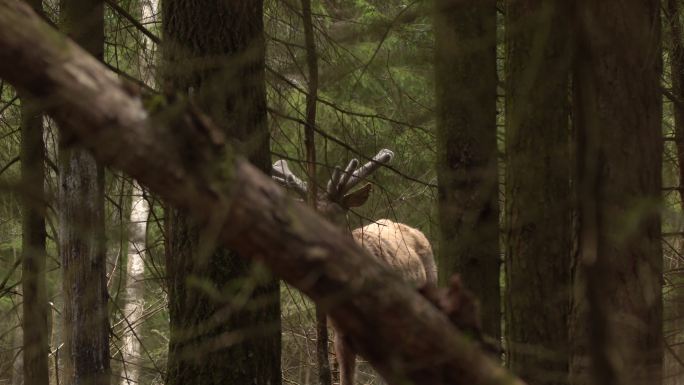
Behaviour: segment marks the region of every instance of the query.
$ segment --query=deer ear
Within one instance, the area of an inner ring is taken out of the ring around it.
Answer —
[[[372,184],[368,183],[359,189],[347,194],[343,197],[342,202],[343,206],[347,208],[358,207],[362,205],[367,201],[372,190]]]

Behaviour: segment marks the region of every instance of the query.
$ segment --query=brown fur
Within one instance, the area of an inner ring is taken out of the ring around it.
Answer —
[[[403,224],[394,222],[388,219],[382,219],[363,227],[353,230],[352,235],[356,242],[363,246],[372,256],[385,263],[394,270],[400,273],[403,278],[417,287],[436,286],[437,282],[437,270],[431,246],[424,234],[418,230]],[[340,371],[340,385],[353,385],[355,366],[356,353],[350,345],[345,335],[333,325],[335,332],[335,339],[334,344]]]
[[[381,219],[375,222],[352,231],[353,238],[374,256],[401,274],[403,278],[419,287],[429,283],[437,284],[437,271],[431,246],[424,234],[418,230],[401,223],[397,223],[387,219]]]

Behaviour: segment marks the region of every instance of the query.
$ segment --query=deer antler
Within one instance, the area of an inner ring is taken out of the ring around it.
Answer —
[[[369,162],[358,168],[359,161],[356,159],[352,159],[342,172],[339,167],[335,167],[331,178],[327,186],[327,190],[328,196],[334,199],[339,197],[348,192],[362,180],[379,168],[382,165],[390,162],[394,155],[392,151],[388,149],[381,149]]]
[[[298,178],[290,169],[286,161],[281,159],[275,162],[272,167],[272,177],[274,181],[285,187],[293,190],[299,194],[302,198],[306,198],[307,192],[307,183]]]
[[[343,171],[338,165],[334,169],[331,178],[328,183],[326,191],[329,198],[333,201],[338,199],[348,192],[360,182],[376,170],[382,165],[390,162],[394,155],[393,151],[386,149],[382,149],[368,162],[360,167],[358,159],[351,159]],[[307,183],[298,178],[289,168],[287,161],[281,159],[275,162],[272,167],[272,179],[281,185],[298,193],[302,198],[306,199],[307,193]]]

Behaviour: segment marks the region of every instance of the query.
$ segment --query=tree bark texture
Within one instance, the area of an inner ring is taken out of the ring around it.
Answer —
[[[507,2],[505,15],[506,53],[506,279],[505,303],[507,363],[511,370],[533,384],[559,385],[568,383],[568,316],[570,308],[571,224],[570,156],[569,151],[569,82],[571,66],[570,22],[568,18],[570,3],[563,0],[542,1],[511,0]]]
[[[192,383],[280,385],[280,323],[279,284],[260,263],[239,257],[235,252],[218,246],[218,224],[197,225],[185,211],[171,210],[168,214],[169,246],[167,253],[167,270],[169,278],[171,333],[167,385]],[[189,94],[190,99],[217,124],[221,133],[255,165],[264,172],[270,170],[269,134],[267,130],[264,70],[263,6],[261,1],[208,1],[200,7],[192,0],[171,0],[163,3],[164,61],[164,90]],[[211,163],[219,159],[206,159]]]
[[[219,241],[236,249],[243,255],[263,262],[275,273],[322,305],[353,342],[355,348],[388,380],[407,379],[417,384],[522,384],[480,351],[475,344],[451,325],[449,319],[393,273],[372,258],[334,226],[324,221],[307,208],[294,202],[266,176],[226,148],[222,132],[181,100],[150,118],[142,106],[142,102],[123,87],[118,79],[101,64],[50,28],[18,0],[0,0],[0,77],[44,100],[51,100],[47,111],[81,144],[92,151],[101,162],[122,169],[176,206],[191,212],[196,223],[213,223],[220,228]],[[221,334],[213,342],[220,343],[232,338],[232,334]],[[221,156],[222,162],[202,161]]]
[[[106,259],[104,229],[104,175],[102,166],[97,163],[91,153],[81,148],[72,147],[68,129],[61,131],[59,153],[60,168],[59,177],[59,235],[63,277],[64,307],[64,366],[63,384],[68,385],[106,385],[110,383],[108,300],[106,281]],[[104,49],[104,18],[103,3],[99,0],[61,0],[60,27],[83,48],[97,59],[102,60]]]
[[[572,384],[613,384],[644,385],[661,381],[663,345],[662,332],[662,253],[660,225],[662,148],[660,75],[661,70],[660,29],[660,0],[633,0],[621,2],[600,2],[585,0],[577,4],[577,52],[574,73],[574,121],[577,133],[577,179],[579,210],[579,255],[574,277],[574,292],[570,336],[572,342],[571,379]]]
[[[684,274],[681,256],[671,261],[665,268],[665,278],[670,284],[670,289],[664,299],[664,314],[665,322],[664,329],[665,339],[664,343],[668,346],[664,354],[663,381],[664,385],[679,385],[684,384],[684,339]],[[665,20],[670,34],[669,38],[670,46],[670,67],[672,90],[672,94],[677,98],[678,102],[673,103],[674,117],[674,133],[679,181],[679,195],[680,207],[684,209],[684,108],[681,103],[684,98],[684,37],[682,33],[681,4],[680,0],[667,0],[664,9]],[[684,241],[681,237],[672,241],[675,252],[681,252],[682,248],[677,246],[682,245]]]
[[[23,97],[21,107],[22,120],[21,139],[22,204],[22,278],[23,300],[23,327],[25,331],[23,344],[24,364],[24,379],[26,385],[42,385],[48,383],[48,304],[46,286],[46,237],[45,222],[46,202],[44,192],[44,157],[45,149],[43,139],[43,117],[36,102],[29,97]]]
[[[48,319],[48,304],[46,282],[46,230],[45,226],[46,200],[44,189],[44,162],[45,146],[43,138],[43,118],[38,101],[26,95],[21,98],[21,142],[20,157],[21,161],[22,205],[22,280],[23,302],[23,376],[25,385],[43,385],[49,383],[48,357],[49,352]],[[42,14],[42,5],[40,0],[33,0],[29,3],[37,13]]]
[[[435,62],[438,130],[437,134],[438,152],[437,169],[439,185],[439,212],[441,235],[439,258],[440,283],[445,284],[451,275],[458,272],[466,284],[481,301],[481,312],[484,332],[498,341],[501,327],[500,286],[499,219],[496,120],[496,0],[459,1],[455,0],[437,0],[435,4]]]

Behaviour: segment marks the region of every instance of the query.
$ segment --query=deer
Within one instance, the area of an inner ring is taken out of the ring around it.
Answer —
[[[404,280],[418,288],[437,285],[437,268],[430,243],[422,232],[405,224],[395,222],[389,219],[380,219],[374,222],[351,231],[352,238],[373,257],[391,269],[399,273]],[[394,153],[387,149],[382,149],[371,160],[360,167],[358,159],[351,159],[345,168],[335,167],[325,189],[318,193],[315,202],[318,212],[339,227],[346,228],[348,211],[352,208],[362,206],[368,199],[373,186],[369,183],[353,191],[351,190],[375,171],[392,160]],[[340,385],[353,385],[355,375],[356,353],[347,338],[331,319],[331,324],[335,337],[333,342],[339,369]],[[280,159],[272,165],[272,177],[276,182],[299,195],[303,201],[307,199],[308,185],[292,172],[286,160]]]

